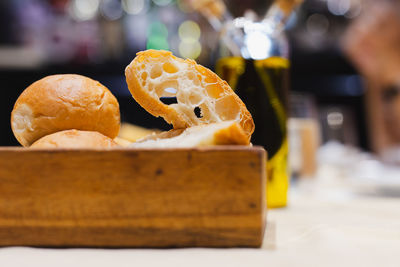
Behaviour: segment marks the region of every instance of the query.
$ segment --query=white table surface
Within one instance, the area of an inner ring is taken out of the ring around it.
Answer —
[[[107,266],[258,266],[388,266],[400,266],[400,198],[388,198],[373,196],[361,196],[342,189],[330,186],[328,190],[314,182],[309,182],[312,186],[298,186],[293,189],[290,195],[290,205],[283,209],[270,210],[267,215],[269,224],[265,242],[261,249],[212,249],[200,248],[178,249],[53,249],[20,247],[0,248],[0,266],[38,266],[43,267],[52,266],[94,266],[98,267]]]

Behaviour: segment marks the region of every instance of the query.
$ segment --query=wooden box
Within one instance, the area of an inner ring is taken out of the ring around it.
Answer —
[[[11,148],[0,148],[0,246],[16,245],[62,247],[232,247],[238,246],[249,247],[259,247],[262,243],[265,221],[265,172],[266,152],[259,147],[224,146],[200,149],[140,149],[82,150],[60,149],[54,150]]]

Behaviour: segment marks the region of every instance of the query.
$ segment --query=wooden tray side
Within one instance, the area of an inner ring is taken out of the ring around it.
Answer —
[[[12,245],[92,247],[184,247],[188,246],[227,247],[240,246],[257,247],[261,245],[265,218],[265,152],[262,148],[232,147],[223,148],[166,150],[113,149],[108,151],[100,150],[33,150],[14,148],[0,148],[0,246]]]

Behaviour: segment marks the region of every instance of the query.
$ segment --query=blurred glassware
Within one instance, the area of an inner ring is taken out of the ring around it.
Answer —
[[[294,178],[307,178],[312,177],[315,175],[317,168],[317,161],[316,154],[318,149],[321,144],[321,132],[318,117],[318,113],[314,97],[311,95],[303,93],[294,93],[292,92],[289,97],[290,118],[288,122],[289,154],[289,164],[291,172],[291,176]]]
[[[320,108],[320,119],[322,135],[323,142],[336,141],[344,144],[356,146],[359,142],[357,135],[355,116],[353,111],[349,107],[343,106],[325,106]]]
[[[336,141],[329,141],[320,147],[318,151],[318,167],[317,178],[315,182],[316,187],[319,191],[322,185],[331,190],[339,186],[342,191],[344,189],[350,193],[381,197],[400,197],[400,167],[388,164],[382,161],[372,154],[364,152],[353,146],[340,143]]]
[[[315,175],[317,168],[317,151],[321,143],[320,140],[320,133],[318,121],[312,118],[290,118],[288,121],[289,149],[289,164],[292,177],[297,178],[309,178]]]
[[[318,119],[318,113],[317,106],[315,100],[315,96],[312,95],[308,93],[292,92],[289,95],[289,116],[293,118],[307,118]]]

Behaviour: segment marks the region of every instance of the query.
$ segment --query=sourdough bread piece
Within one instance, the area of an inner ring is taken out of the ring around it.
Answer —
[[[37,81],[32,84],[24,90],[15,103],[11,116],[11,126],[16,139],[25,147],[30,145],[41,137],[63,130],[74,129],[99,132],[111,138],[117,137],[120,127],[120,116],[119,105],[116,99],[108,89],[97,81],[84,76],[72,74],[64,74],[48,76]]]
[[[154,116],[161,116],[176,129],[187,128],[193,126],[218,122],[233,120],[237,121],[244,130],[249,141],[254,129],[254,123],[250,114],[243,103],[226,82],[221,79],[214,73],[210,70],[189,59],[186,60],[173,56],[171,52],[154,50],[147,50],[138,53],[134,60],[126,68],[125,73],[128,87],[133,97],[141,106]],[[167,105],[160,100],[164,97],[176,97],[178,103]]]
[[[137,141],[137,142],[131,144],[131,147],[144,148],[185,148],[206,146],[213,145],[250,145],[246,134],[240,125],[235,121],[234,120],[195,126],[184,129],[178,129],[158,134],[154,134]]]
[[[81,131],[73,129],[58,132],[45,136],[41,138],[35,142],[29,147],[34,148],[106,148],[115,147],[119,145],[110,138],[99,133],[94,131]]]

